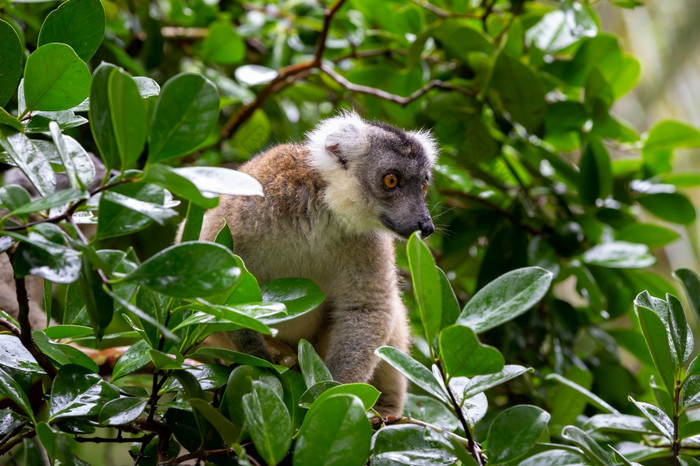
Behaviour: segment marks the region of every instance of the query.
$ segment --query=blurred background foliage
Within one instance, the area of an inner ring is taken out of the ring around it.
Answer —
[[[439,231],[428,242],[462,304],[489,281],[515,268],[536,264],[555,273],[555,287],[539,307],[504,326],[487,332],[482,339],[502,351],[507,362],[536,368],[534,375],[516,379],[490,399],[497,409],[520,402],[544,406],[552,415],[552,433],[594,410],[579,392],[545,379],[546,374],[556,372],[596,393],[622,412],[635,412],[627,397],[653,398],[647,381],[655,371],[632,310],[634,297],[645,289],[655,296],[679,292],[669,273],[680,266],[698,269],[695,189],[700,183],[694,158],[700,145],[698,91],[700,50],[696,36],[700,6],[693,0],[666,2],[607,1],[445,0],[382,1],[352,0],[330,4],[312,1],[260,2],[177,0],[116,2],[103,0],[108,25],[103,43],[89,62],[93,70],[102,60],[119,65],[134,76],[149,76],[161,84],[181,71],[205,74],[219,88],[221,110],[217,126],[198,151],[175,162],[184,165],[236,165],[273,144],[301,139],[320,119],[352,107],[362,115],[408,128],[431,128],[443,149],[429,197]],[[0,1],[0,16],[14,27],[29,50],[35,48],[42,20],[56,4]],[[125,241],[147,256],[173,241],[174,220],[157,236],[153,228],[118,240],[103,240],[102,247]],[[87,125],[61,128],[97,154]],[[325,9],[338,6],[329,28],[324,28]],[[416,357],[426,359],[425,342],[416,337]],[[15,93],[4,108],[17,114],[18,101]]]

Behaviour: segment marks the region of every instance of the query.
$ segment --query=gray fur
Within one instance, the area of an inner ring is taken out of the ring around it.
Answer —
[[[383,393],[376,407],[383,415],[401,415],[407,386],[404,378],[373,354],[376,348],[387,344],[408,352],[410,340],[406,311],[401,299],[394,254],[393,236],[407,237],[415,229],[431,234],[433,226],[425,204],[423,185],[429,178],[436,151],[432,138],[425,132],[406,132],[383,124],[366,122],[351,112],[323,121],[303,145],[279,145],[253,159],[239,169],[257,179],[263,186],[265,197],[223,197],[219,206],[205,214],[201,240],[213,240],[226,219],[234,238],[234,250],[244,261],[248,269],[262,282],[282,277],[302,277],[314,280],[327,296],[323,305],[311,313],[279,326],[278,339],[294,348],[301,337],[309,340],[324,359],[335,380],[343,383],[362,382],[373,384]],[[248,332],[230,334],[235,347],[268,357],[260,338]],[[399,188],[388,190],[382,177],[391,172],[399,177]]]

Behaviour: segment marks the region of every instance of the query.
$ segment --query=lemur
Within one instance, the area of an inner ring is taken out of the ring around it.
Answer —
[[[262,183],[264,196],[222,196],[219,206],[205,213],[200,239],[213,241],[226,220],[234,239],[234,252],[242,258],[249,271],[262,282],[284,277],[311,278],[327,296],[321,308],[278,326],[278,339],[294,348],[302,337],[311,342],[324,360],[335,380],[342,383],[358,382],[371,383],[382,393],[375,407],[382,415],[402,415],[408,383],[400,374],[373,353],[379,346],[390,345],[405,352],[409,350],[410,336],[406,309],[402,301],[395,262],[393,237],[406,238],[418,229],[424,238],[435,231],[425,198],[438,148],[428,131],[405,131],[386,124],[362,119],[355,112],[347,112],[322,121],[307,137],[305,143],[278,145],[255,157],[239,168]],[[237,349],[268,359],[270,354],[261,335],[249,330],[228,333],[229,339]]]

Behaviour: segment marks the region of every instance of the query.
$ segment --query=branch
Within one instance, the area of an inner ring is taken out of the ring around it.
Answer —
[[[362,85],[354,84],[327,66],[321,65],[320,69],[340,85],[353,92],[374,96],[385,100],[390,101],[402,106],[406,106],[435,88],[445,89],[459,92],[473,97],[474,93],[471,90],[457,86],[438,80],[434,80],[407,96],[401,96],[384,91],[380,89]]]
[[[0,456],[8,452],[15,446],[20,443],[27,438],[33,437],[36,433],[34,429],[31,429],[11,439],[0,446]]]
[[[221,133],[221,139],[227,139],[233,134],[251,117],[255,110],[259,109],[272,94],[279,92],[286,87],[291,84],[302,79],[312,70],[320,67],[326,46],[326,41],[329,31],[332,18],[342,5],[344,4],[345,0],[337,0],[331,7],[325,10],[324,15],[324,20],[317,47],[312,60],[291,65],[281,68],[274,79],[267,83],[254,100],[249,103],[242,106],[233,114],[222,128]]]
[[[30,308],[28,295],[24,278],[15,278],[16,292],[18,307],[18,321],[20,325],[20,333],[19,337],[22,344],[32,355],[45,372],[52,378],[56,375],[57,371],[44,354],[35,344],[31,333],[32,329],[29,319]]]
[[[2,326],[6,328],[14,335],[19,338],[21,338],[21,333],[20,329],[13,324],[13,323],[6,319],[2,318],[0,318],[0,326]]]

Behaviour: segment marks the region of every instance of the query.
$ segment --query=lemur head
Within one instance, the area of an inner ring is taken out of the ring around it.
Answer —
[[[324,199],[339,220],[352,232],[361,233],[374,229],[386,228],[405,238],[418,229],[425,238],[434,232],[434,226],[426,205],[425,195],[431,178],[431,169],[437,157],[436,144],[430,133],[423,131],[405,131],[386,124],[364,120],[355,113],[347,112],[323,121],[308,137],[307,145],[312,166],[320,173],[326,184]]]

